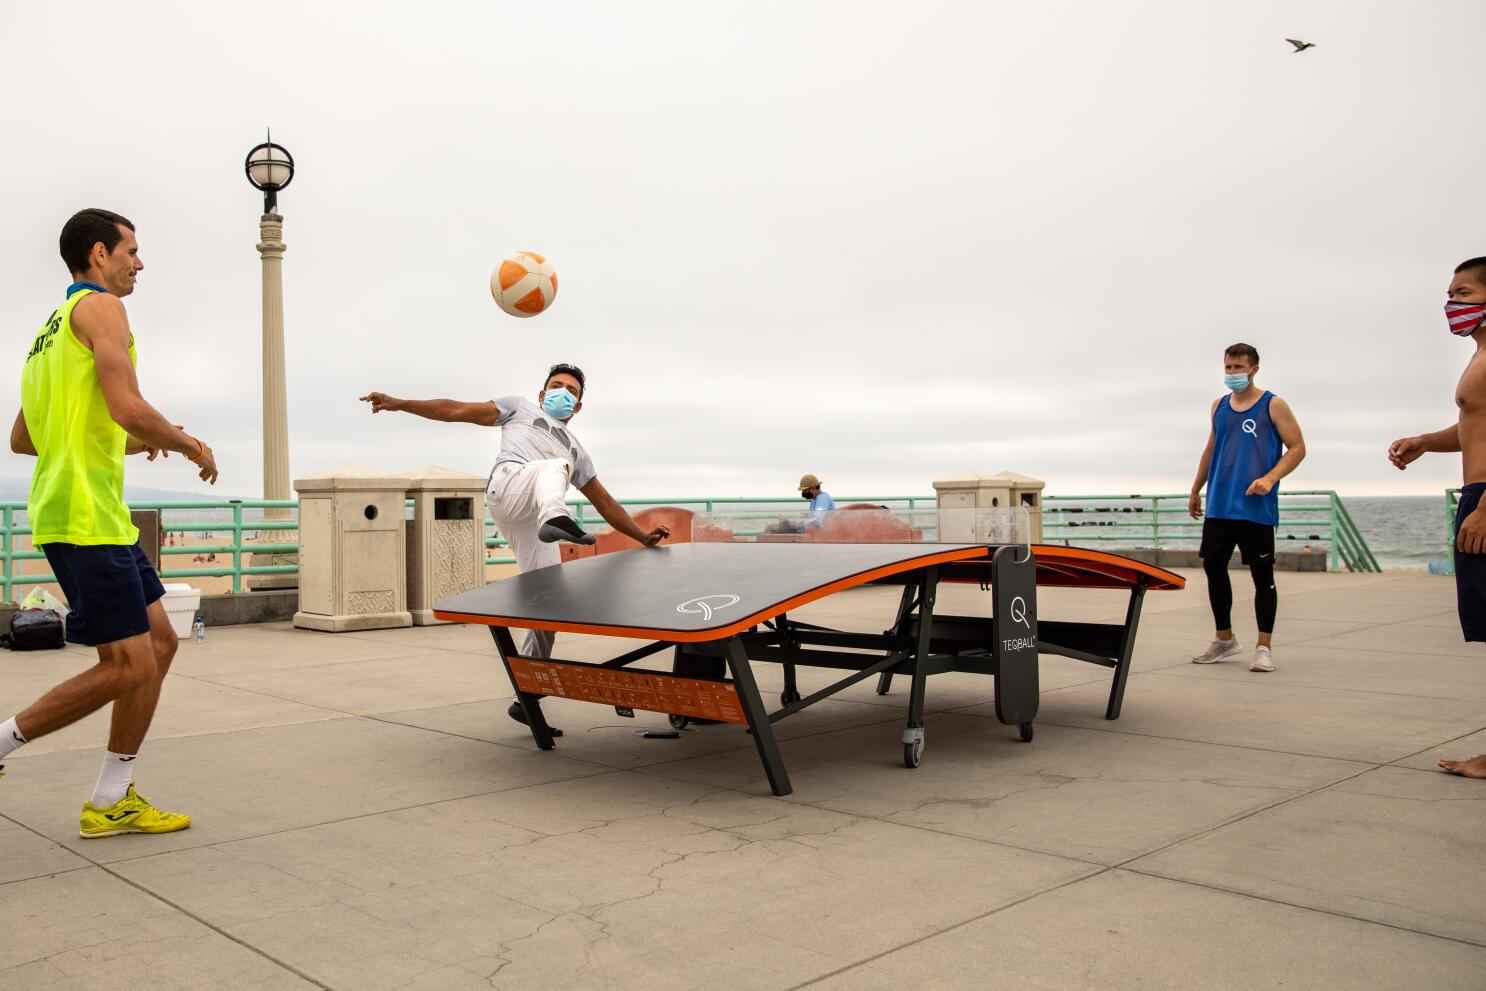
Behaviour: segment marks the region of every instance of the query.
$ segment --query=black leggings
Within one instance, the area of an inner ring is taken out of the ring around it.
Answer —
[[[1248,566],[1255,585],[1255,607],[1258,630],[1261,634],[1272,634],[1276,617],[1278,600],[1274,577],[1273,560],[1261,560]],[[1227,561],[1204,559],[1203,564],[1207,579],[1209,599],[1217,630],[1232,629],[1231,614],[1233,596]]]

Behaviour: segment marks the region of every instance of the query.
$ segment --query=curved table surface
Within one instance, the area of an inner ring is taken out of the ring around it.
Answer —
[[[1179,590],[1185,587],[1187,579],[1172,572],[1128,557],[1086,548],[1051,545],[1033,545],[1032,549],[1037,568],[1037,582],[1039,586],[1056,587],[1128,589],[1134,587],[1143,576],[1146,580],[1148,590]]]

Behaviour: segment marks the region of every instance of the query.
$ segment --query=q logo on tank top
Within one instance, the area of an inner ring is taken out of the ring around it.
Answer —
[[[1250,418],[1242,421],[1241,427],[1243,432],[1251,436],[1257,437],[1257,423],[1254,419]]]

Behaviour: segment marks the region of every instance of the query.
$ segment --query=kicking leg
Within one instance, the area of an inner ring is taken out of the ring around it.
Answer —
[[[539,536],[543,510],[551,509],[535,497],[540,476],[530,464],[506,470],[504,486],[487,494],[487,509],[498,530],[506,538],[521,574],[560,564],[561,556],[559,549],[551,542],[544,542]],[[522,656],[537,658],[550,658],[555,641],[555,634],[549,631],[527,630],[522,645]],[[519,702],[512,701],[507,714],[518,723],[526,724],[525,714]],[[550,727],[553,737],[563,736],[562,729]],[[499,477],[506,466],[498,466],[496,470]]]

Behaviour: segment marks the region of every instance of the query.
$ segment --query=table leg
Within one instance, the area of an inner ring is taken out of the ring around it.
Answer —
[[[543,750],[554,749],[555,742],[552,732],[545,719],[539,703],[542,696],[521,691],[516,685],[516,680],[510,668],[509,658],[518,654],[509,628],[492,626],[489,629],[516,694],[517,701],[525,715],[527,724],[538,747]]]
[[[1111,721],[1119,717],[1134,650],[1144,595],[1148,584],[1147,578],[1142,575],[1133,589],[1128,607],[1119,653],[1116,662],[1114,678],[1105,718]]]
[[[728,638],[722,645],[729,668],[760,759],[774,795],[783,796],[792,793],[792,788],[772,730],[772,726],[752,674],[744,647],[737,636]]]
[[[893,635],[898,636],[903,635],[911,614],[916,588],[914,583],[905,583],[894,625],[889,632]],[[893,678],[892,671],[884,671],[879,677],[875,694],[882,696],[889,694]]]
[[[932,649],[933,611],[937,590],[938,568],[934,566],[925,569],[920,578],[919,587],[918,625],[911,677],[907,722],[903,735],[905,765],[911,768],[919,767],[925,745],[924,713],[927,677],[927,661]]]

